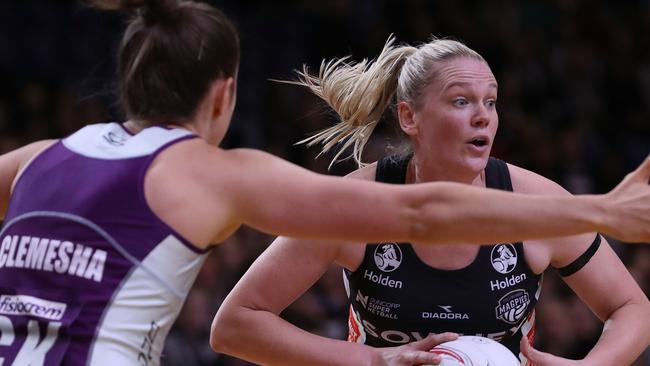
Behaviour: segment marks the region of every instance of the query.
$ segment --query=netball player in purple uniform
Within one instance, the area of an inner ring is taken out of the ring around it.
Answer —
[[[650,303],[608,244],[596,232],[543,240],[507,241],[494,246],[465,245],[426,246],[419,243],[398,241],[329,243],[280,238],[256,261],[221,306],[213,324],[212,344],[215,349],[263,364],[292,365],[364,365],[353,355],[363,355],[365,345],[385,347],[407,344],[435,333],[448,332],[489,337],[501,342],[520,358],[523,365],[549,366],[630,364],[650,342]],[[361,151],[375,126],[396,94],[399,125],[411,142],[413,153],[386,157],[351,174],[350,178],[397,184],[449,181],[503,190],[554,196],[570,196],[564,189],[546,178],[491,157],[490,152],[497,130],[497,83],[487,63],[479,54],[457,41],[433,40],[419,47],[393,46],[391,40],[374,63],[324,62],[318,77],[303,73],[299,84],[307,86],[337,111],[342,122],[314,137],[313,142],[326,141],[330,147],[350,135],[356,159],[360,163]],[[587,357],[578,362],[535,351],[529,344],[534,337],[535,307],[541,288],[541,274],[548,267],[556,267],[566,282],[606,325],[601,338]],[[280,318],[278,314],[312,285],[334,262],[343,267],[350,308],[348,343],[324,338],[302,331]],[[411,365],[409,360],[395,358],[375,365]],[[508,223],[502,221],[485,233],[504,228]]]
[[[5,219],[0,238],[0,365],[65,366],[100,365],[158,365],[164,340],[211,245],[225,240],[243,223],[266,232],[313,239],[322,237],[337,240],[405,240],[431,243],[493,241],[572,234],[600,230],[633,240],[650,239],[650,188],[645,186],[650,170],[650,161],[610,195],[573,198],[546,198],[497,192],[453,184],[427,184],[406,188],[316,175],[267,154],[244,149],[227,151],[217,147],[228,128],[235,104],[240,42],[233,26],[221,12],[205,4],[193,2],[117,0],[96,2],[101,8],[136,10],[124,35],[119,54],[119,86],[128,121],[90,125],[62,140],[38,142],[0,157],[0,209]],[[433,363],[437,357],[409,348],[409,356],[422,363]],[[450,337],[432,337],[419,350]],[[501,230],[489,230],[501,221],[509,223]]]

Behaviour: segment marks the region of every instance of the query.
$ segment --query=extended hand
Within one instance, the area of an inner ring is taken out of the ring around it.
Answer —
[[[436,365],[440,363],[440,356],[430,352],[430,350],[439,344],[457,339],[458,335],[454,333],[442,333],[440,334],[432,335],[422,340],[410,343],[399,347],[379,348],[375,349],[377,355],[372,363],[373,366],[403,366],[426,365]]]
[[[626,176],[622,182],[610,192],[604,196],[606,213],[606,225],[610,227],[606,233],[611,235],[620,240],[628,242],[643,242],[650,243],[650,156],[648,156],[644,162],[634,171]]]

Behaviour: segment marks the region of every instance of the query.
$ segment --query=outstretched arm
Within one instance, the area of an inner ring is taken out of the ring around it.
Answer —
[[[145,195],[154,212],[194,244],[202,247],[223,241],[240,225],[246,224],[267,233],[306,239],[348,240],[360,242],[390,240],[428,244],[473,243],[493,243],[526,239],[555,237],[588,232],[601,231],[625,241],[650,241],[650,158],[610,194],[597,196],[557,196],[547,197],[519,194],[455,183],[442,182],[408,185],[396,185],[347,179],[316,174],[266,153],[244,149],[223,151],[196,139],[173,145],[158,156],[148,171],[145,180]]]
[[[432,183],[402,186],[342,179],[317,175],[261,153],[233,152],[236,156],[230,161],[238,161],[252,172],[231,181],[238,186],[232,190],[240,220],[266,232],[297,237],[363,241],[396,240],[431,244],[444,243],[492,243],[525,239],[545,238],[600,231],[627,241],[650,241],[650,158],[638,169],[632,173],[613,191],[606,195],[576,196],[538,196],[512,193],[452,183]]]

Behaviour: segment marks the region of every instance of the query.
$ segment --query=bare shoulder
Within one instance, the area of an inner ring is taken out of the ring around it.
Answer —
[[[221,242],[231,235],[241,224],[246,223],[268,233],[283,233],[298,226],[288,219],[295,220],[307,197],[319,197],[314,192],[335,186],[319,175],[265,152],[249,149],[239,149],[225,150],[211,145],[200,139],[192,139],[179,142],[167,148],[154,160],[145,177],[145,197],[154,212],[164,221],[196,245],[201,247]]]
[[[163,151],[154,161],[150,169],[152,175],[159,171],[164,175],[174,172],[175,178],[186,179],[201,185],[205,178],[214,184],[233,176],[242,179],[241,173],[257,165],[265,165],[277,163],[278,159],[267,153],[250,149],[243,149],[225,150],[209,144],[203,140],[198,138],[179,142]]]
[[[0,156],[0,169],[2,172],[3,176],[12,177],[14,183],[26,166],[37,156],[46,149],[59,140],[42,140],[40,141],[34,142]],[[12,176],[11,172],[15,173]]]
[[[19,167],[23,167],[29,163],[35,156],[59,140],[41,140],[29,144],[1,155],[0,154],[0,159],[5,160],[10,160],[16,163]]]
[[[338,247],[337,256],[335,261],[338,265],[354,272],[361,264],[363,260],[366,244],[362,242],[339,242]],[[375,181],[377,162],[373,163],[358,169],[348,174],[345,178],[352,179],[357,179],[371,181]]]
[[[506,165],[508,165],[514,192],[543,195],[565,195],[570,194],[561,185],[541,175],[509,163]]]
[[[45,140],[32,143],[4,154],[0,155],[0,217],[4,217],[8,206],[11,192],[16,181],[26,166],[41,152],[57,141],[54,140]]]
[[[179,142],[167,148],[156,157],[147,171],[144,183],[146,200],[155,214],[191,242],[201,248],[223,241],[239,227],[240,223],[233,220],[231,196],[228,181],[234,181],[240,170],[223,150],[211,145],[200,139],[192,139]]]
[[[561,267],[570,263],[582,253],[584,252],[593,240],[595,233],[588,233],[579,235],[541,240],[528,240],[524,242],[526,259],[529,265],[534,272],[539,273],[543,272],[549,265],[556,267]],[[542,195],[570,195],[570,193],[561,186],[549,179],[531,171],[508,163],[514,192]]]

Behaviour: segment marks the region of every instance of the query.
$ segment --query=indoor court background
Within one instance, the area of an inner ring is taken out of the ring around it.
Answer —
[[[292,78],[292,71],[305,63],[317,68],[321,59],[352,54],[354,59],[376,56],[391,32],[403,43],[427,42],[430,34],[460,39],[487,59],[498,81],[500,126],[492,155],[549,177],[574,193],[602,193],[609,190],[650,152],[650,0],[601,1],[557,0],[538,1],[404,0],[318,0],[290,1],[232,0],[211,2],[235,20],[241,33],[242,61],[239,76],[238,107],[224,146],[261,148],[318,172],[327,172],[328,156],[313,160],[318,150],[292,144],[333,121],[328,110],[305,90],[267,80]],[[74,0],[21,0],[0,2],[0,153],[37,139],[61,137],[87,123],[121,119],[112,84],[115,54],[125,18],[85,8]],[[241,366],[250,364],[213,353],[207,344],[211,319],[226,293],[272,238],[245,228],[212,252],[169,338],[163,360],[163,365],[212,366]],[[550,270],[545,277],[542,299],[537,314],[538,335],[536,345],[542,350],[571,358],[583,357],[599,336],[602,325]],[[312,332],[343,339],[346,334],[347,307],[340,269],[334,268],[282,316]],[[647,295],[650,291],[650,246],[624,246],[611,242]],[[368,161],[384,153],[379,147],[395,133],[389,118],[368,150]],[[355,167],[349,162],[337,165],[328,173],[342,175]],[[649,350],[634,365],[650,366]]]

